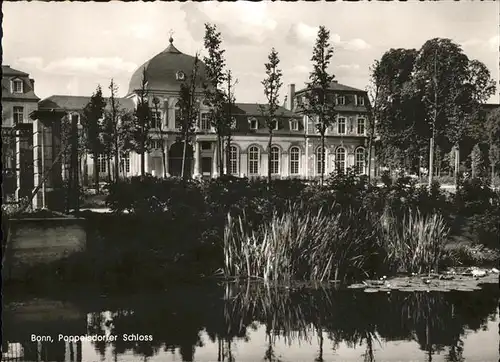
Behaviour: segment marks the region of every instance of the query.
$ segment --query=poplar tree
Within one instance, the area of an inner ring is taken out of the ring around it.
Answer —
[[[217,137],[217,150],[219,170],[220,175],[224,175],[223,158],[223,149],[224,135],[227,128],[227,120],[224,116],[225,98],[225,93],[222,87],[227,78],[224,70],[226,63],[224,56],[225,50],[221,48],[222,39],[221,34],[217,29],[216,25],[206,23],[205,27],[204,46],[208,54],[203,60],[205,64],[206,80],[204,87],[205,102],[210,108],[208,115],[211,124],[215,129]]]
[[[261,106],[261,112],[264,113],[269,134],[267,151],[268,155],[268,182],[271,182],[272,172],[271,168],[272,164],[271,150],[272,146],[273,132],[278,121],[276,117],[279,106],[279,92],[282,85],[282,72],[279,68],[280,59],[276,50],[272,48],[268,56],[268,61],[265,65],[266,73],[266,78],[261,82],[264,87],[264,93],[267,99],[267,104],[265,108]]]
[[[316,119],[315,126],[320,135],[322,153],[320,174],[321,185],[324,181],[325,167],[326,163],[325,156],[325,133],[329,126],[334,122],[336,114],[333,103],[328,101],[328,94],[331,84],[335,77],[334,75],[328,73],[328,69],[333,53],[333,48],[330,44],[330,33],[324,26],[320,26],[319,29],[311,60],[313,66],[313,70],[310,74],[306,89],[306,102],[302,106],[302,110],[309,118]]]

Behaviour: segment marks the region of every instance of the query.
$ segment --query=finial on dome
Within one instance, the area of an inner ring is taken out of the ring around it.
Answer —
[[[173,30],[170,30],[169,33],[169,43],[172,44],[173,44],[173,34],[174,34]]]

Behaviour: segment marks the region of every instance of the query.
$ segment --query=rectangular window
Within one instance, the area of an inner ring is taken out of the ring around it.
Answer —
[[[201,113],[200,120],[200,130],[205,131],[209,131],[210,129],[210,123],[208,115],[208,113]]]
[[[24,107],[16,106],[14,107],[13,108],[13,120],[15,125],[20,124],[18,123],[23,123],[24,115]]]
[[[270,156],[271,158],[271,174],[276,175],[280,173],[280,149],[277,147],[272,147]]]
[[[364,106],[364,97],[362,96],[357,96],[357,105],[360,106]]]
[[[102,155],[102,154],[98,156],[97,163],[97,168],[99,173],[105,173],[106,171],[106,159],[105,155]]]
[[[275,130],[279,130],[279,121],[275,119],[275,120],[272,121],[274,131]]]
[[[337,128],[338,134],[346,134],[346,118],[342,117],[339,117],[338,120],[338,124]]]
[[[292,119],[290,122],[290,127],[292,131],[298,131],[299,129],[299,124],[297,119]]]
[[[290,174],[293,175],[297,175],[299,174],[300,156],[300,149],[297,147],[293,147],[290,151]]]
[[[122,166],[125,173],[129,173],[130,171],[130,156],[128,153],[122,156]]]
[[[202,141],[201,144],[201,149],[204,150],[211,150],[212,146],[211,148],[211,142],[206,141]]]
[[[231,175],[238,175],[239,173],[239,164],[238,149],[234,146],[232,146],[230,150],[230,170],[229,170]]]
[[[161,129],[162,116],[160,111],[156,112],[157,111],[152,111],[151,116],[151,128],[160,129]]]
[[[162,149],[163,147],[163,140],[159,139],[155,139],[151,141],[152,143],[152,148],[155,149]]]
[[[250,129],[253,130],[257,130],[258,128],[258,123],[257,119],[253,118],[252,119],[251,118],[249,122],[250,124]]]
[[[259,173],[259,169],[260,155],[259,151],[257,147],[253,146],[254,147],[251,147],[248,153],[249,165],[249,174],[252,175],[258,175]]]
[[[336,104],[339,105],[345,105],[345,97],[343,96],[337,96],[336,100]]]
[[[13,93],[23,93],[23,82],[20,80],[17,80],[13,81]]]
[[[358,118],[357,127],[357,134],[360,135],[364,135],[365,133],[365,119],[363,118]]]

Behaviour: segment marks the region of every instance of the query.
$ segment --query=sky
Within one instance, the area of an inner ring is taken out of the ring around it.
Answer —
[[[449,38],[461,45],[470,59],[477,59],[486,64],[498,85],[499,75],[499,47],[500,1],[453,1],[425,2],[411,0],[407,2],[286,2],[263,2],[253,3],[240,1],[232,3],[204,2],[154,2],[146,3],[106,2],[7,2],[3,4],[3,64],[27,72],[35,81],[35,92],[42,99],[56,94],[90,96],[100,83],[106,95],[111,77],[118,83],[120,96],[126,95],[130,78],[134,70],[168,46],[169,31],[173,31],[174,45],[182,52],[193,55],[199,50],[203,56],[204,23],[216,24],[221,33],[228,67],[238,81],[235,89],[237,102],[266,102],[261,82],[265,77],[264,65],[271,48],[275,47],[279,54],[284,83],[279,99],[283,101],[289,84],[294,83],[298,89],[303,88],[312,68],[310,60],[318,27],[323,24],[330,32],[334,53],[329,69],[340,83],[365,90],[369,82],[370,66],[390,48],[420,48],[427,40],[438,37]],[[497,91],[489,103],[500,103]]]

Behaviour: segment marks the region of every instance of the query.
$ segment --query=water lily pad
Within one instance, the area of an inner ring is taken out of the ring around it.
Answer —
[[[353,284],[348,286],[349,289],[362,289],[367,288],[367,285],[363,284]]]
[[[364,292],[369,293],[375,293],[380,291],[378,289],[370,288],[366,288],[364,291]]]

